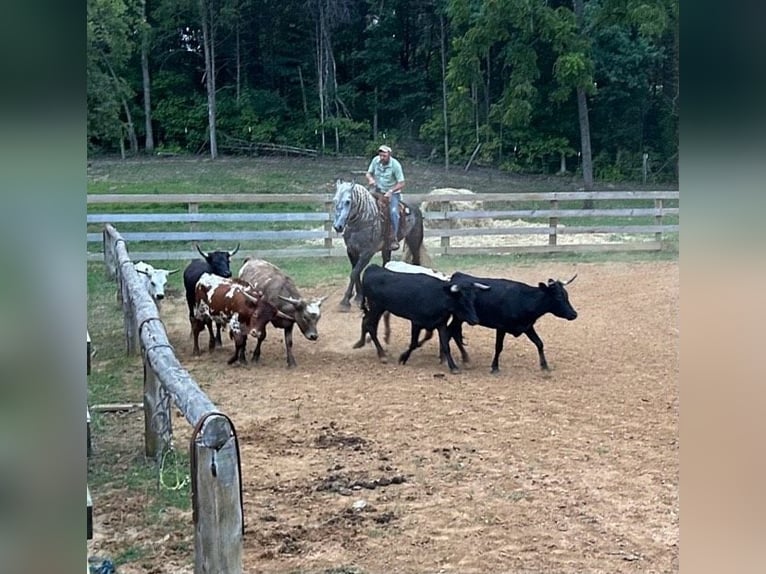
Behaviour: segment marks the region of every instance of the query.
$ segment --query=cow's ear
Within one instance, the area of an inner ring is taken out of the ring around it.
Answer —
[[[539,285],[538,285],[541,290],[545,291],[548,289],[548,285],[542,282],[540,282]]]

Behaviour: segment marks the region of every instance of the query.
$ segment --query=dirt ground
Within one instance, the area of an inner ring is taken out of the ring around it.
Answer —
[[[193,358],[182,294],[165,302],[162,313],[178,357],[214,403],[234,421],[240,441],[245,509],[244,566],[245,572],[483,573],[498,572],[677,572],[679,535],[678,353],[679,335],[679,283],[677,262],[619,263],[545,263],[487,273],[532,283],[579,274],[567,291],[579,317],[572,323],[547,315],[536,324],[552,371],[540,371],[535,346],[525,338],[507,337],[498,375],[489,374],[495,333],[480,327],[463,327],[473,363],[454,376],[438,361],[436,340],[414,352],[406,366],[395,360],[408,343],[409,324],[394,318],[389,362],[381,365],[372,345],[351,349],[359,334],[361,312],[341,313],[337,307],[346,283],[303,290],[305,295],[330,295],[323,307],[319,340],[312,343],[296,332],[294,349],[298,368],[287,370],[281,333],[270,328],[259,365],[227,366],[233,343],[208,355],[205,334],[201,340],[202,357]],[[127,564],[120,572],[192,572],[191,517],[186,532],[166,534],[165,561],[142,570]],[[104,503],[96,528],[107,532],[119,523]],[[175,425],[177,444],[186,445],[188,424],[181,418]],[[100,534],[95,546],[109,549],[109,534]],[[482,268],[461,270],[482,274]]]

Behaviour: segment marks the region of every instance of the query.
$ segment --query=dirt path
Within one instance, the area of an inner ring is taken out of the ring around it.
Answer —
[[[408,342],[408,325],[395,318],[390,363],[380,364],[371,345],[357,351],[350,347],[359,336],[360,312],[340,313],[337,308],[345,283],[305,291],[305,295],[329,295],[320,324],[320,338],[315,344],[296,336],[294,349],[299,368],[287,370],[281,333],[270,330],[259,365],[227,367],[231,346],[193,359],[183,298],[168,300],[162,312],[178,356],[213,401],[236,422],[241,448],[246,524],[244,568],[248,572],[320,572],[329,569],[369,572],[666,572],[678,570],[678,268],[676,262],[588,264],[547,263],[491,274],[533,282],[580,273],[568,290],[580,317],[572,323],[546,315],[537,325],[552,372],[540,372],[535,346],[525,338],[507,338],[498,376],[489,374],[495,333],[479,327],[464,327],[474,367],[452,376],[438,361],[435,341],[415,352],[405,367],[395,361]]]

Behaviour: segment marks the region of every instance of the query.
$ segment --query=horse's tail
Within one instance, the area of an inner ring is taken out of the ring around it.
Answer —
[[[424,226],[422,212],[418,206],[412,205],[410,207],[414,214],[416,219],[415,224],[405,238],[405,246],[403,252],[403,258],[405,262],[428,267],[432,267],[432,262],[424,243]]]

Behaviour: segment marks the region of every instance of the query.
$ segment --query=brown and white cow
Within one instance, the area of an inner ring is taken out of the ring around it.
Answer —
[[[278,307],[280,315],[271,320],[272,326],[284,330],[284,337],[288,369],[297,365],[292,350],[293,343],[292,334],[293,328],[296,323],[301,331],[307,339],[315,342],[318,338],[317,324],[321,316],[321,305],[327,296],[309,299],[303,298],[293,280],[276,266],[266,260],[247,258],[237,274],[239,278],[246,281],[255,288],[263,292],[263,296],[271,303]],[[265,328],[258,339],[252,358],[257,362],[260,358],[260,352],[262,341],[267,337]]]
[[[262,337],[266,325],[279,314],[278,308],[264,298],[262,292],[254,288],[246,282],[235,278],[226,278],[210,273],[203,273],[197,282],[195,289],[195,301],[191,323],[194,342],[193,355],[198,356],[200,352],[198,340],[202,330],[207,328],[210,335],[209,348],[212,352],[216,345],[212,327],[213,322],[228,329],[230,338],[235,341],[235,351],[227,364],[233,364],[237,359],[241,363],[247,363],[245,355],[247,335],[257,338]]]

